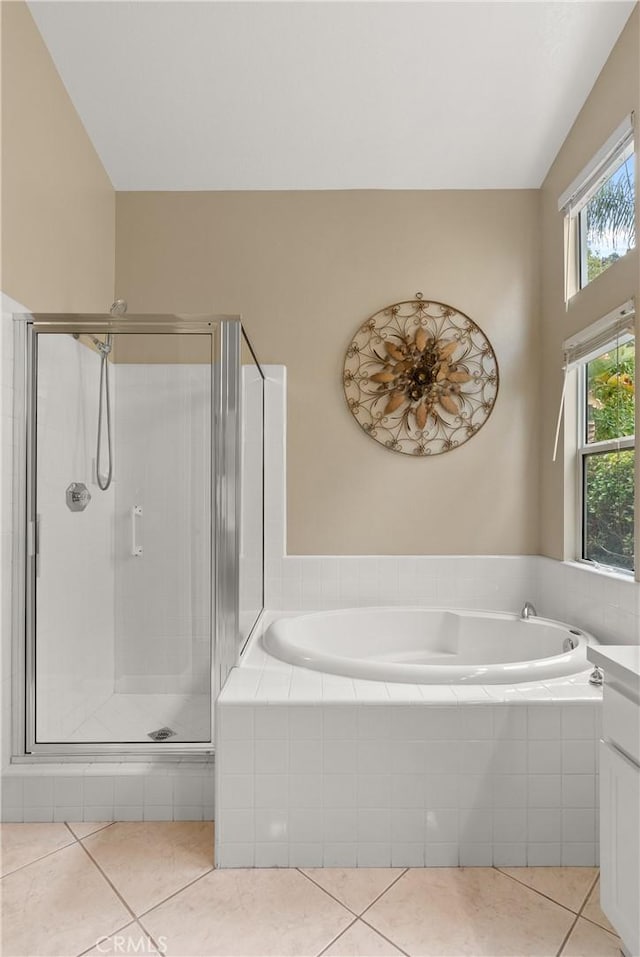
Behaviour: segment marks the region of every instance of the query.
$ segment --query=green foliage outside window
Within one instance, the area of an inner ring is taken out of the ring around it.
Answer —
[[[585,558],[632,571],[634,566],[634,449],[591,454],[585,457]],[[635,347],[632,341],[589,362],[587,368],[587,443],[593,443],[633,435],[635,430]]]
[[[614,252],[606,256],[599,256],[591,249],[587,249],[587,278],[589,283],[608,268],[613,262],[617,261],[620,257],[618,253]]]
[[[587,363],[588,442],[604,441],[635,434],[635,345],[631,340]]]

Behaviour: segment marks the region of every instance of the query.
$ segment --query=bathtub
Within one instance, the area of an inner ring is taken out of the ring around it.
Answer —
[[[407,607],[377,607],[335,610],[278,619],[268,628],[263,640],[269,654],[291,664],[331,674],[374,680],[423,684],[498,684],[536,681],[582,673],[589,666],[586,657],[587,644],[598,644],[593,636],[562,622],[538,617],[522,620],[518,615],[495,612]]]

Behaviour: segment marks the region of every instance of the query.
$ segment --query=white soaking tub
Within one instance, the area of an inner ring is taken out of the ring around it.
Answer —
[[[581,673],[590,666],[585,656],[587,644],[597,644],[593,636],[568,624],[535,616],[523,621],[518,615],[494,612],[406,607],[378,607],[335,610],[278,619],[269,628],[264,638],[265,649],[272,655],[291,664],[331,674],[384,681],[423,684],[500,684],[542,680]]]

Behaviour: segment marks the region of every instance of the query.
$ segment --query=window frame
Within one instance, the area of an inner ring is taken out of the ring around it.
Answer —
[[[636,449],[635,434],[591,443],[587,442],[587,364],[612,349],[636,339],[636,332],[628,332],[621,335],[613,335],[609,342],[598,346],[595,350],[581,358],[577,364],[577,395],[576,496],[577,512],[576,533],[576,561],[594,569],[599,569],[622,576],[631,580],[635,579],[637,560],[635,546],[633,558],[634,570],[629,570],[621,567],[600,562],[586,557],[586,530],[587,526],[586,501],[586,467],[588,458],[594,455]],[[634,511],[634,528],[639,520]]]

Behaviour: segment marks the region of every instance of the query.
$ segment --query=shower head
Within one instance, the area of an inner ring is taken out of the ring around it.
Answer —
[[[110,315],[116,317],[123,316],[126,314],[128,306],[127,301],[123,299],[116,299],[112,304],[110,308]]]

